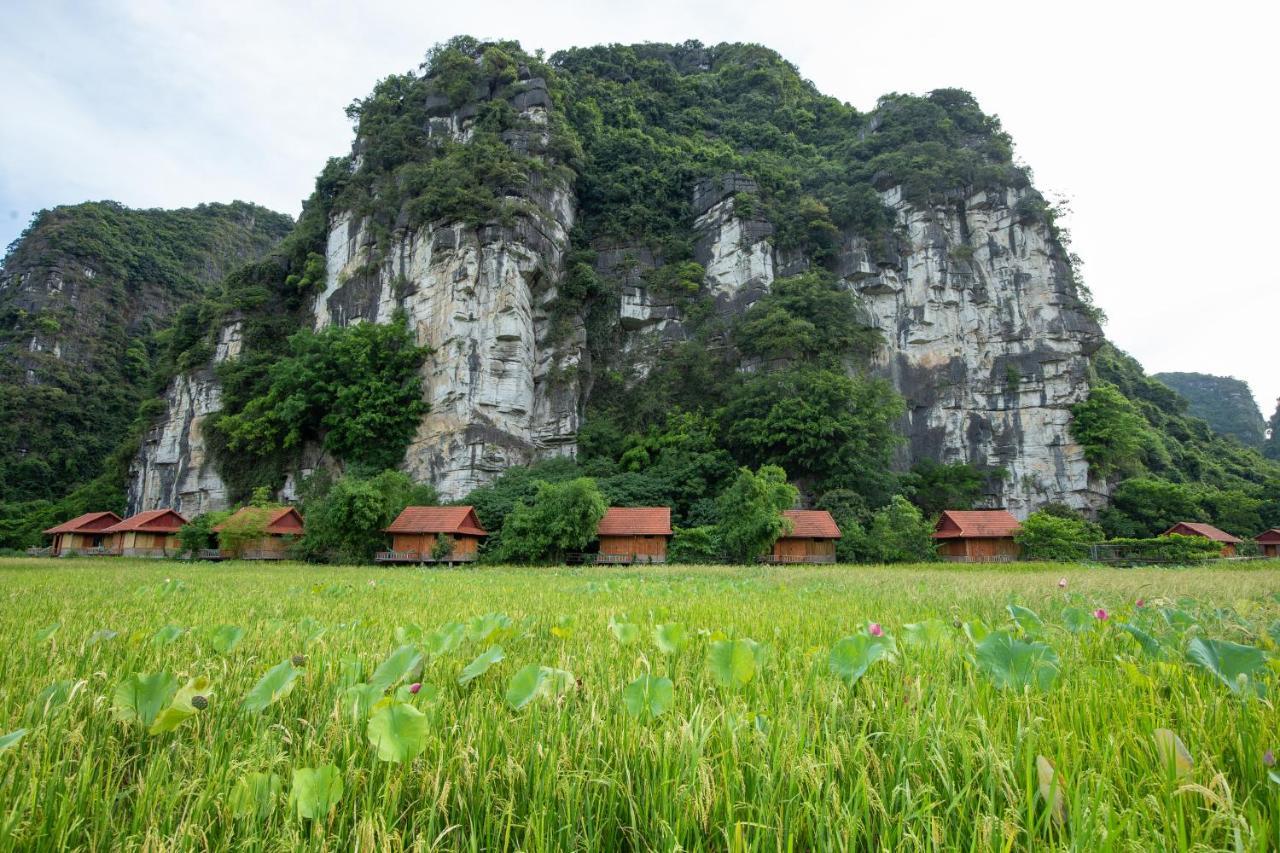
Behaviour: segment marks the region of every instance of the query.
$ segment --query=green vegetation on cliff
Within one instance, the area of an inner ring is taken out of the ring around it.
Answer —
[[[1221,377],[1195,373],[1176,372],[1155,374],[1151,377],[1173,389],[1187,401],[1187,413],[1205,421],[1219,434],[1236,438],[1247,446],[1257,448],[1262,446],[1266,424],[1247,382],[1230,377]]]
[[[1089,401],[1076,406],[1072,433],[1085,447],[1090,462],[1114,483],[1112,506],[1102,512],[1101,521],[1110,535],[1137,537],[1156,535],[1178,521],[1209,521],[1238,536],[1249,537],[1280,523],[1280,464],[1214,430],[1207,422],[1189,414],[1187,401],[1160,380],[1147,376],[1134,359],[1108,344],[1094,358],[1096,381]]]

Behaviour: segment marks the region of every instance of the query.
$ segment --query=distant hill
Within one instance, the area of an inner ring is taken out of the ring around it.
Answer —
[[[233,270],[266,254],[293,228],[292,218],[249,203],[211,204],[180,210],[134,210],[106,200],[59,207],[39,213],[20,238],[11,245],[0,267],[0,502],[58,498],[101,473],[105,457],[118,446],[138,414],[138,404],[156,394],[151,380],[165,349],[161,336],[181,306],[195,302]]]
[[[1187,372],[1155,373],[1154,378],[1171,388],[1187,400],[1189,414],[1207,421],[1214,431],[1222,435],[1235,437],[1247,446],[1260,448],[1264,440],[1266,422],[1247,383],[1239,379]]]

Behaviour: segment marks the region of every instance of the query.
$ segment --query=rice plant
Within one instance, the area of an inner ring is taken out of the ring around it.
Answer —
[[[7,560],[0,564],[0,842],[4,849],[424,850],[429,849],[1275,849],[1280,846],[1280,718],[1272,704],[1280,688],[1280,566],[1125,571],[1038,565],[1002,567],[726,567],[401,569],[101,560]]]

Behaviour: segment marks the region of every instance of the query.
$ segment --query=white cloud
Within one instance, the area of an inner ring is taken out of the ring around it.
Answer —
[[[867,110],[881,93],[955,86],[973,90],[986,109],[1001,116],[1042,189],[1070,197],[1073,212],[1067,221],[1098,301],[1110,316],[1109,335],[1152,370],[1194,370],[1248,379],[1268,414],[1280,388],[1269,331],[1280,314],[1280,269],[1269,262],[1271,199],[1280,197],[1280,167],[1270,151],[1280,123],[1270,106],[1276,78],[1270,37],[1280,28],[1280,6],[1248,2],[1043,4],[1002,0],[969,5],[939,0],[909,3],[650,2],[320,3],[251,2],[187,3],[135,0],[116,5],[30,1],[6,10],[6,50],[0,53],[0,91],[7,116],[0,126],[0,242],[8,243],[38,207],[108,197],[133,206],[178,206],[239,197],[296,214],[325,158],[345,151],[351,140],[344,105],[368,92],[377,78],[414,68],[430,45],[458,33],[517,38],[529,49],[636,41],[757,41],[779,50],[822,90]]]

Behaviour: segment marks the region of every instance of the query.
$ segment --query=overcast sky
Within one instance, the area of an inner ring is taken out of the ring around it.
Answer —
[[[868,110],[881,94],[958,87],[973,91],[986,111],[998,114],[1044,193],[1070,201],[1069,227],[1088,282],[1109,318],[1108,335],[1153,372],[1182,370],[1247,379],[1267,416],[1280,392],[1276,339],[1280,330],[1280,265],[1271,257],[1280,187],[1276,93],[1280,80],[1274,40],[1280,29],[1280,2],[1038,2],[1026,0],[895,2],[564,2],[240,2],[5,0],[3,49],[0,53],[0,246],[9,244],[39,208],[106,197],[136,207],[174,207],[244,198],[296,216],[325,158],[348,150],[352,133],[342,109],[385,75],[415,69],[428,47],[457,33],[518,39],[528,50],[610,42],[752,41],[775,48],[826,93]]]

